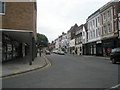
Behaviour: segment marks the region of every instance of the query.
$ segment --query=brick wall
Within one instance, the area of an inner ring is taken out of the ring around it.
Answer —
[[[36,12],[35,3],[33,2],[6,2],[5,7],[6,5],[5,10],[5,15],[2,15],[2,27],[3,29],[7,29],[22,30],[29,30],[34,31],[34,36],[36,39]]]

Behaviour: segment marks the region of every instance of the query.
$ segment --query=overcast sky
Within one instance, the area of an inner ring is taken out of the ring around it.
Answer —
[[[37,32],[43,34],[45,34],[48,38],[50,42],[55,39],[64,32],[66,33],[71,27],[72,26],[76,23],[78,24],[78,26],[85,23],[88,16],[89,16],[94,12],[105,4],[111,0],[37,0]]]

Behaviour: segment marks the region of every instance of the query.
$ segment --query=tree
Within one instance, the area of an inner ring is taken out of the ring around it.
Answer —
[[[37,33],[37,43],[38,47],[47,47],[48,45],[48,38],[43,34],[41,34]]]

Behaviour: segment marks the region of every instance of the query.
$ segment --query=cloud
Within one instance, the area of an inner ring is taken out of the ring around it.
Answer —
[[[37,0],[37,13],[38,11],[37,17],[38,15],[37,20],[37,31],[41,33],[44,33],[47,37],[48,35],[49,40],[51,41],[57,38],[59,34],[60,36],[63,31],[66,32],[71,28],[69,27],[73,26],[76,22],[79,25],[85,23],[86,20],[88,16],[94,12],[99,8],[103,6],[103,5],[109,1],[110,0]]]

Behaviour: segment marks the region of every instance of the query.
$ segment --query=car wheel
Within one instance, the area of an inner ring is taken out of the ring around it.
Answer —
[[[116,64],[116,61],[113,57],[112,62],[114,64]]]

